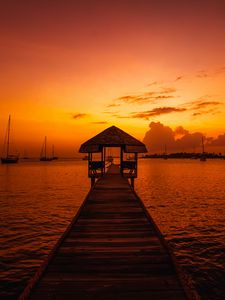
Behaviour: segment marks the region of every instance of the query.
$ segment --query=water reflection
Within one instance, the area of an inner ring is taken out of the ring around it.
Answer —
[[[224,220],[225,202],[225,180],[224,173],[225,161],[208,160],[206,165],[199,161],[187,160],[149,160],[140,160],[139,167],[139,176],[136,183],[136,189],[148,208],[153,217],[172,246],[181,263],[194,279],[197,288],[204,299],[223,299],[225,295],[224,281],[225,273],[224,263],[225,259],[225,224]]]

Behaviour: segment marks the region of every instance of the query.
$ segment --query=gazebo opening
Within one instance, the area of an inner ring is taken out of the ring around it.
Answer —
[[[96,179],[103,176],[105,174],[106,170],[111,164],[115,164],[119,165],[120,169],[121,176],[125,177],[130,178],[132,187],[134,184],[134,180],[137,176],[138,153],[143,153],[148,152],[144,144],[138,140],[115,126],[111,126],[94,137],[90,139],[81,145],[79,152],[84,153],[88,153],[88,175],[91,180],[91,184],[93,185]]]

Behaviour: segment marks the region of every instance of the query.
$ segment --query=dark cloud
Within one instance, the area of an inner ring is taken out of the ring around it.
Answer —
[[[199,116],[203,114],[202,112],[195,112],[197,113],[193,113],[192,116],[194,117]]]
[[[183,79],[183,76],[178,76],[175,80],[175,81],[179,81],[179,80]]]
[[[182,151],[189,150],[193,151],[194,148],[201,146],[201,143],[203,134],[199,132],[191,133],[188,132],[180,138],[176,140],[176,148],[178,151]]]
[[[210,106],[217,106],[223,103],[216,101],[197,101],[193,104],[195,104],[195,109],[199,109],[204,108]]]
[[[195,116],[193,117],[198,116],[208,114],[214,115],[220,113],[218,110],[214,109],[210,109],[208,110],[204,110],[193,113],[192,116]]]
[[[128,95],[124,96],[117,98],[117,100],[123,102],[128,103],[132,103],[141,102],[139,101],[143,98],[140,96],[135,96]]]
[[[118,118],[137,118],[149,120],[149,118],[171,113],[181,113],[186,111],[190,112],[193,117],[200,116],[206,114],[211,114],[213,115],[219,113],[218,107],[224,103],[217,101],[207,100],[211,96],[206,96],[198,100],[192,101],[178,107],[165,106],[163,107],[157,107],[150,110],[138,112],[134,112],[129,115],[125,116],[121,116],[119,112],[110,112],[108,111],[104,112]],[[152,97],[153,94],[155,99],[167,99],[173,96],[169,94],[177,90],[173,88],[163,88],[162,92],[164,95],[155,96],[153,92],[145,93],[146,98]],[[142,98],[135,96],[126,96],[118,98],[129,103],[133,103],[143,101],[144,98]]]
[[[221,134],[223,135],[219,135],[216,139],[214,139],[209,142],[209,145],[214,146],[220,146],[224,147],[225,145],[225,134]]]
[[[188,152],[196,151],[200,152],[201,150],[202,137],[204,138],[207,151],[213,151],[216,149],[212,147],[225,147],[225,133],[220,135],[215,138],[210,137],[206,137],[203,133],[199,132],[190,133],[190,132],[181,126],[178,127],[174,130],[169,127],[159,122],[151,122],[149,126],[150,128],[146,133],[143,141],[146,145],[150,153],[161,153],[165,151],[165,145],[168,152],[177,152],[190,151]]]
[[[163,152],[165,148],[165,144],[168,148],[169,145],[169,149],[174,149],[175,145],[174,133],[172,129],[170,127],[166,126],[159,122],[151,122],[149,126],[150,130],[146,132],[145,136],[143,140],[149,151],[153,152],[157,152],[158,151]]]
[[[93,124],[107,124],[109,122],[105,121],[96,121],[92,122],[89,123]]]
[[[121,106],[119,105],[121,104],[116,104],[115,103],[107,105],[108,108],[115,107]]]
[[[133,104],[139,104],[154,103],[160,100],[174,98],[174,94],[176,91],[176,89],[172,87],[163,87],[159,89],[161,90],[156,91],[152,91],[146,92],[142,94],[138,95],[128,95],[122,96],[116,99],[116,101],[118,101],[122,103]]]
[[[165,94],[169,93],[173,93],[176,92],[176,89],[172,87],[163,87],[161,93],[163,94],[167,93]]]
[[[142,112],[134,113],[132,113],[131,117],[134,118],[140,118],[147,119],[147,120],[151,117],[159,116],[159,115],[171,113],[178,112],[182,112],[186,111],[186,108],[167,107],[166,107],[158,107],[160,108],[155,108],[151,110]]]
[[[181,126],[178,126],[174,131],[175,136],[181,136],[185,135],[189,133],[189,131],[185,129]]]
[[[211,101],[203,99],[199,100],[198,100],[185,104],[188,106],[189,104],[189,110],[194,111],[192,114],[194,117],[206,114],[214,114],[219,113],[218,108],[218,106],[222,105],[224,103],[217,101]],[[205,96],[206,99],[211,97],[209,96]]]
[[[164,152],[165,146],[166,145],[168,152],[183,151],[189,151],[187,150],[193,151],[194,148],[201,146],[201,142],[203,134],[199,132],[191,133],[187,130],[180,126],[173,130],[168,126],[166,126],[159,122],[151,122],[149,126],[150,130],[146,132],[143,142],[145,143],[147,147],[150,152]],[[176,138],[178,134],[183,136],[179,137],[181,138]]]
[[[72,117],[73,119],[77,119],[84,118],[88,116],[88,114],[84,113],[76,113],[78,114],[74,114]]]

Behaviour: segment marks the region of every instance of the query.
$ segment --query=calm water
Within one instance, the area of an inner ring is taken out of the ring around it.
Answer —
[[[225,161],[213,161],[202,162],[195,160],[144,160],[139,160],[139,173],[136,182],[136,190],[143,200],[163,233],[166,237],[183,267],[191,276],[196,287],[204,300],[225,300]],[[89,189],[89,182],[87,176],[87,162],[83,161],[47,162],[25,162],[10,166],[0,165],[0,226],[1,230],[0,241],[0,299],[16,299],[28,280],[49,252],[78,209]]]

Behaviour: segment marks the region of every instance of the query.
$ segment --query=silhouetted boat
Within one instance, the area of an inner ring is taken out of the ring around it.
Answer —
[[[40,161],[51,161],[53,160],[52,157],[47,157],[47,137],[45,136],[44,142],[42,148],[40,157]]]
[[[86,155],[81,159],[84,160],[88,160],[88,156]]]
[[[19,162],[18,161],[19,157],[18,153],[17,155],[10,154],[10,130],[11,120],[11,116],[9,115],[7,130],[7,134],[6,151],[6,155],[5,157],[1,157],[1,162],[4,164],[11,164]]]

